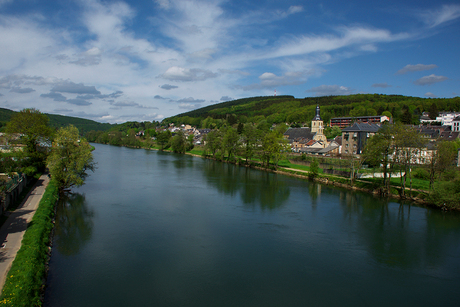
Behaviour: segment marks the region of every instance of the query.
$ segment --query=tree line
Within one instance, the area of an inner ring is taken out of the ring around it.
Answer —
[[[309,97],[302,99],[297,99],[291,96],[281,96],[275,97],[271,96],[263,97],[246,98],[209,106],[164,119],[162,123],[187,124],[203,128],[219,128],[230,116],[234,120],[241,123],[256,122],[264,120],[271,124],[288,123],[293,125],[298,124],[309,126],[311,121],[315,114],[315,109],[318,104],[321,108],[321,117],[326,125],[331,118],[335,117],[387,115],[395,122],[400,122],[404,124],[419,124],[419,119],[423,112],[428,112],[434,119],[440,111],[460,111],[460,97],[435,99],[431,98],[424,98],[396,95],[366,94],[355,94],[357,95],[337,96]]]
[[[10,121],[6,123],[6,136],[7,152],[0,153],[1,164],[1,168],[0,172],[6,173],[10,175],[16,172],[23,173],[31,177],[37,177],[48,169],[51,177],[56,183],[60,191],[63,192],[73,186],[78,186],[82,185],[88,173],[86,172],[95,170],[95,164],[93,160],[91,147],[85,138],[81,137],[78,130],[75,126],[71,125],[57,129],[50,126],[48,116],[35,109],[23,109],[12,116]]]

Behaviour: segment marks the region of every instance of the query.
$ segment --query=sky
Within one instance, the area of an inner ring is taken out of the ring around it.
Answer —
[[[309,1],[247,0],[210,1],[194,0],[135,0],[127,1],[71,0],[0,0],[0,107],[17,111],[33,107],[41,112],[86,118],[100,122],[119,123],[130,121],[160,121],[164,118],[216,103],[247,97],[277,95],[291,95],[297,98],[365,93],[394,94],[428,98],[457,97],[460,93],[460,5],[458,1],[390,0],[386,1],[340,0]]]

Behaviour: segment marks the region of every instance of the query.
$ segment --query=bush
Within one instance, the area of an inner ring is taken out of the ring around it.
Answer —
[[[428,171],[426,169],[422,168],[418,168],[412,171],[412,177],[414,178],[426,180],[430,180],[430,176]]]
[[[450,209],[460,209],[460,180],[456,180],[454,181],[449,181],[439,182],[435,183],[434,188],[430,193],[427,199],[432,203],[440,207]]]

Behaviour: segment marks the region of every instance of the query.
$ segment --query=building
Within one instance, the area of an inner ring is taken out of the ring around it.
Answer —
[[[380,124],[384,122],[385,121],[390,121],[390,118],[386,116],[382,115],[377,115],[379,116],[372,116],[350,117],[342,117],[332,118],[330,121],[330,127],[337,126],[342,129],[343,128],[351,126],[354,123],[363,123],[376,124]]]
[[[436,116],[436,121],[441,123],[442,126],[452,126],[453,122],[453,120],[460,116],[460,112],[441,112],[437,118]]]
[[[367,139],[374,135],[382,126],[376,124],[370,123],[354,123],[353,126],[342,129],[342,154],[361,154],[364,147]]]
[[[452,129],[450,129],[454,132],[460,132],[460,116],[458,116],[452,120],[452,127],[451,125]]]
[[[316,110],[316,114],[311,123],[311,132],[314,133],[314,140],[324,142],[327,147],[327,139],[323,132],[324,130],[324,126],[323,121],[320,116],[320,108],[317,104]]]
[[[328,142],[326,137],[323,132],[324,132],[324,125],[320,115],[320,109],[318,105],[316,109],[316,114],[312,121],[312,128],[305,127],[299,128],[290,128],[282,135],[288,140],[291,145],[291,149],[295,152],[299,152],[303,151],[307,148],[314,146],[317,148],[324,148],[328,146]]]

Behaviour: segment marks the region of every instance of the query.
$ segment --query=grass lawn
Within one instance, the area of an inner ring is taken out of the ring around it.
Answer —
[[[289,160],[280,160],[278,164],[279,167],[291,168],[304,171],[310,171],[310,167],[308,166],[296,164],[291,163]],[[319,169],[319,173],[323,173],[323,171],[320,167]]]

